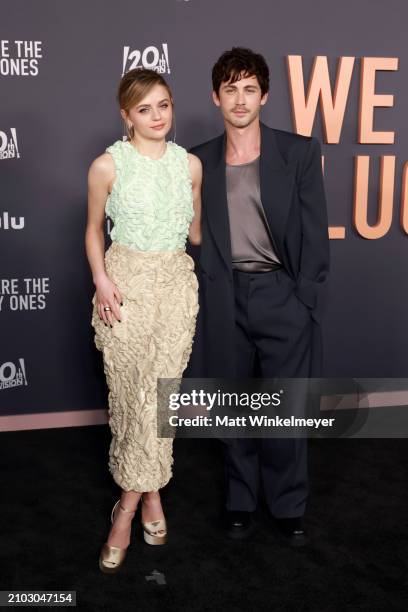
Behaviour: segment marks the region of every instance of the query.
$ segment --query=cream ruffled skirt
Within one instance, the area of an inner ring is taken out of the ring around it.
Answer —
[[[95,345],[103,354],[104,369],[109,390],[109,421],[112,437],[109,453],[109,469],[115,481],[123,490],[156,491],[166,485],[172,476],[172,438],[157,438],[157,378],[180,378],[187,365],[191,351],[198,309],[198,284],[192,259],[182,250],[171,252],[149,252],[133,250],[114,241],[105,253],[105,264],[108,276],[114,281],[122,295],[121,322],[115,321],[112,329],[100,320],[93,297],[92,325],[95,330]]]

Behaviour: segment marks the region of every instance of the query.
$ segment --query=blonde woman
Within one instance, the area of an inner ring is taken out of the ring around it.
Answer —
[[[92,320],[96,345],[103,355],[104,369],[109,389],[109,421],[112,437],[109,453],[109,470],[122,492],[112,511],[110,532],[100,554],[99,565],[102,572],[116,572],[123,563],[130,540],[131,522],[139,503],[145,541],[150,544],[165,544],[167,529],[159,492],[172,477],[172,439],[157,438],[157,411],[156,388],[158,378],[179,378],[186,367],[192,347],[198,304],[198,285],[192,260],[185,252],[186,238],[195,245],[201,242],[200,216],[201,212],[200,196],[202,169],[200,160],[178,145],[165,139],[172,126],[173,114],[173,98],[169,86],[161,75],[151,70],[137,69],[124,74],[119,85],[118,102],[128,135],[127,141],[118,140],[93,162],[89,170],[88,219],[86,234],[86,251],[95,286]],[[111,233],[112,244],[105,253],[103,225],[106,213],[115,223]]]

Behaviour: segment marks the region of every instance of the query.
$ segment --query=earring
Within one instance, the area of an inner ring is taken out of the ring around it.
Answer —
[[[176,142],[176,116],[174,110],[173,113],[173,119],[172,123],[173,129],[173,136],[171,142]]]
[[[133,125],[131,122],[129,123],[125,121],[123,121],[124,129],[125,132],[123,136],[123,140],[131,140],[132,136],[132,133]]]

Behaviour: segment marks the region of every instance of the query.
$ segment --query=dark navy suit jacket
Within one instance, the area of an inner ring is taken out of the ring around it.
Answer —
[[[262,203],[280,260],[293,281],[295,294],[308,307],[313,323],[310,377],[321,377],[322,355],[321,321],[326,296],[329,267],[329,243],[327,210],[322,171],[320,143],[315,137],[308,137],[272,128],[261,123],[260,184]],[[190,150],[199,157],[203,166],[202,205],[202,242],[197,266],[200,288],[200,309],[192,354],[186,375],[197,377],[233,377],[235,370],[234,329],[235,323],[230,234],[226,188],[226,133]]]

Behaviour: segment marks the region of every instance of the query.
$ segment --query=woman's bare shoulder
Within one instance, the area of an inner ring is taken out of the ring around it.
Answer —
[[[90,181],[102,181],[108,183],[110,183],[115,176],[115,167],[113,159],[110,154],[105,152],[93,160],[90,166],[88,175]]]
[[[196,180],[201,181],[202,175],[202,165],[201,161],[196,155],[189,153],[188,154],[188,158],[190,170],[193,180],[195,179]]]
[[[105,152],[93,160],[90,166],[90,171],[96,174],[110,174],[115,170],[114,162],[112,157],[109,153]]]

